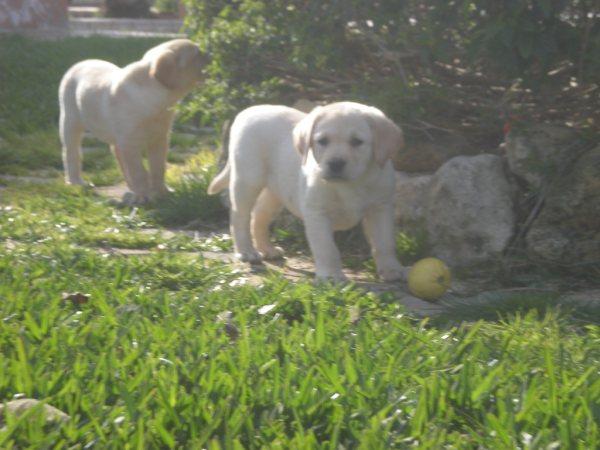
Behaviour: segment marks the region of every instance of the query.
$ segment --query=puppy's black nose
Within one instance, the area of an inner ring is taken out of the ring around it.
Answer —
[[[341,158],[331,158],[327,163],[329,170],[332,174],[340,174],[343,170],[346,164],[345,160]]]

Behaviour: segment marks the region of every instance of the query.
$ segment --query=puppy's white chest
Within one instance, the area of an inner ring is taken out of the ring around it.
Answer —
[[[329,214],[332,222],[332,226],[334,230],[345,230],[353,227],[359,223],[362,218],[362,214],[358,214],[356,210],[336,209]]]
[[[363,218],[365,207],[365,202],[362,193],[354,190],[338,189],[333,188],[322,192],[322,196],[319,200],[319,209],[327,216],[331,223],[334,230],[343,230],[348,229],[358,224]]]

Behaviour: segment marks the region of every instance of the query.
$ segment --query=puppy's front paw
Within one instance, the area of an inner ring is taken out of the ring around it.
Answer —
[[[344,274],[344,273],[340,271],[338,272],[317,272],[315,278],[317,282],[328,282],[334,284],[343,284],[348,282],[348,278]]]
[[[382,280],[386,282],[399,281],[406,281],[410,267],[406,267],[399,265],[388,266],[390,267],[384,267],[378,270],[378,274]]]
[[[66,180],[66,183],[69,185],[76,185],[86,187],[91,187],[95,186],[91,183],[89,183],[80,178],[75,178],[77,179],[70,179]]]
[[[272,246],[271,247],[263,248],[259,249],[260,255],[261,253],[263,259],[266,260],[274,260],[283,258],[284,254],[284,250],[280,247]]]
[[[261,263],[262,259],[261,254],[254,250],[251,251],[247,251],[239,252],[235,253],[235,257],[242,262],[247,262],[251,264]]]
[[[170,195],[174,190],[165,185],[164,185],[152,191],[151,198],[154,200],[160,200]]]
[[[122,204],[126,206],[135,206],[147,204],[149,202],[149,198],[147,195],[139,194],[131,192],[126,192],[122,198]]]

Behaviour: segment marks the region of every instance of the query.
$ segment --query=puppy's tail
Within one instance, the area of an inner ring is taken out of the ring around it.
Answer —
[[[218,193],[225,189],[228,185],[230,176],[229,151],[229,138],[231,126],[231,121],[227,120],[224,124],[222,129],[221,138],[222,145],[220,158],[218,163],[221,168],[223,161],[227,161],[222,171],[213,179],[208,188],[207,191],[210,196]]]
[[[230,176],[230,165],[228,161],[223,170],[213,179],[208,188],[207,191],[209,195],[213,195],[218,193],[228,187]]]

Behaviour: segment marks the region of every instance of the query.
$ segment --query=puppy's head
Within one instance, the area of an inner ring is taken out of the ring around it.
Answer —
[[[403,136],[401,130],[378,109],[357,103],[342,102],[316,108],[297,124],[293,133],[295,147],[303,157],[303,165],[306,160],[309,151],[312,151],[320,176],[326,180],[337,181],[359,179],[372,163],[384,167],[386,163],[403,145]]]
[[[196,84],[204,79],[204,69],[208,63],[208,59],[192,41],[185,39],[175,39],[159,45],[151,49],[144,55],[143,60],[150,61],[150,76],[158,81],[168,89],[180,91],[187,91],[192,89]]]

